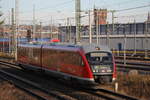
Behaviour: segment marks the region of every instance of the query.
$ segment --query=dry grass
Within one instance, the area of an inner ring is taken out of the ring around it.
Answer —
[[[14,88],[16,87],[6,82],[1,82],[0,85],[0,100],[36,100],[36,99],[24,92],[16,88]]]
[[[120,91],[125,93],[129,95],[135,96],[141,98],[145,98],[145,100],[150,100],[146,98],[150,98],[150,76],[142,75],[118,75],[119,89]]]

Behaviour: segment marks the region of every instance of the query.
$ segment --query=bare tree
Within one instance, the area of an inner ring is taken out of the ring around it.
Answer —
[[[1,25],[5,22],[3,21],[5,20],[1,19],[2,15],[3,15],[1,11],[0,12],[0,25]],[[1,5],[0,7],[1,9]],[[1,3],[1,0],[0,1]]]

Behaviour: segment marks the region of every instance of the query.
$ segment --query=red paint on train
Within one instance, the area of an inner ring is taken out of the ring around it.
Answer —
[[[44,72],[57,76],[58,75],[59,77],[64,78],[68,77],[70,79],[74,79],[80,81],[80,82],[85,84],[88,83],[92,84],[98,81],[102,81],[107,76],[109,77],[109,81],[111,79],[115,79],[116,77],[116,66],[114,61],[114,57],[109,53],[110,56],[107,57],[107,53],[106,51],[106,55],[104,51],[101,52],[103,52],[102,56],[105,55],[106,57],[105,59],[112,59],[109,65],[109,63],[108,63],[105,65],[104,63],[97,65],[91,65],[88,58],[87,59],[86,54],[93,52],[93,51],[87,53],[82,47],[57,45],[56,46],[54,45],[30,45],[24,44],[26,45],[19,45],[18,48],[18,62],[22,67],[27,68],[37,69],[44,70]],[[107,71],[107,70],[112,72],[100,72],[103,71]],[[93,66],[94,67],[98,68],[93,70]],[[97,52],[98,53],[100,52],[100,48]],[[103,69],[100,68],[101,66]]]

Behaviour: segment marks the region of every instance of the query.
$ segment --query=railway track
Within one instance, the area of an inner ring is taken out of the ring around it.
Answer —
[[[150,71],[150,63],[144,63],[133,61],[135,62],[131,61],[133,62],[129,61],[127,61],[125,65],[124,62],[125,61],[117,60],[116,59],[116,64],[118,68],[128,69],[135,70],[149,71]]]
[[[127,57],[130,58],[140,58],[138,59],[143,58],[144,58],[146,53],[145,51],[136,51],[136,53],[133,51],[125,51]],[[115,56],[116,54],[116,57],[123,57],[124,55],[124,51],[112,51]],[[147,54],[147,56],[150,57],[150,51],[148,51]],[[148,59],[149,59],[150,58],[148,58]]]
[[[139,100],[139,99],[134,97],[122,94],[118,93],[108,90],[100,88],[94,89],[95,88],[91,89],[86,89],[86,91],[90,93],[95,95],[100,96],[108,100]]]
[[[115,61],[118,68],[122,70],[119,71],[124,70],[122,71],[129,70],[136,70],[140,72],[138,73],[145,74],[150,74],[149,71],[150,73],[150,58],[139,57],[135,57],[127,56],[126,59],[126,64],[124,64],[124,57],[122,56],[115,56],[116,60]]]
[[[28,93],[30,95],[38,99],[43,100],[49,100],[44,97],[34,92],[28,88],[26,88],[23,84],[15,82],[10,79],[10,75],[7,75],[9,74],[5,72],[0,70],[0,78],[6,81],[7,81],[12,84],[24,91]],[[11,77],[12,78],[12,75]]]
[[[148,56],[147,58],[143,57],[138,57],[126,56],[126,59],[129,60],[138,60],[142,61],[140,60],[145,61],[150,61],[150,58]],[[124,59],[124,56],[115,56],[115,59]]]
[[[81,91],[95,96],[100,98],[104,98],[106,100],[138,100],[138,99],[133,97],[117,93],[114,92],[109,90],[103,89],[91,89],[93,88],[89,89],[85,88],[80,89],[82,88],[78,89],[80,91],[81,89]],[[0,74],[2,73],[6,76],[12,79],[18,80],[22,82],[26,82],[23,84],[27,84],[35,88],[36,88],[41,91],[47,94],[50,94],[50,96],[53,96],[57,98],[57,99],[66,100],[66,98],[64,98],[60,96],[59,96],[54,93],[49,92],[49,90],[47,90],[44,88],[43,88],[37,84],[32,82],[32,81],[27,80],[22,78],[23,77],[19,77],[10,73],[6,72],[0,70]],[[8,63],[3,61],[1,62],[0,60],[0,63],[6,66],[8,66],[8,65],[12,67],[18,68],[20,67],[18,67],[14,64]],[[42,99],[40,100],[49,100],[44,98]],[[39,94],[35,94],[38,96],[39,96]],[[33,94],[35,93],[30,93]],[[8,80],[10,80],[9,78]],[[20,86],[19,84],[18,86]],[[73,86],[72,88],[74,88]],[[80,100],[79,98],[78,100]]]
[[[145,62],[145,64],[143,61],[139,62],[141,61],[131,60],[133,61],[127,60],[126,63],[128,65],[133,65],[145,67],[149,67],[150,66],[150,62],[148,63]],[[116,63],[121,64],[125,63],[124,62],[123,60],[116,60]]]
[[[46,90],[46,89],[31,81],[25,79],[21,77],[15,75],[6,71],[0,69],[0,78],[1,78],[11,83],[12,84],[13,84],[17,87],[23,90],[33,96],[40,100],[53,100],[51,99],[56,100],[69,100],[65,98],[54,93],[49,91],[50,90]],[[1,62],[0,60],[0,64],[2,64],[8,66],[9,64],[9,67],[14,67],[14,65],[17,69],[17,65],[16,67],[15,64],[8,63],[3,61]]]

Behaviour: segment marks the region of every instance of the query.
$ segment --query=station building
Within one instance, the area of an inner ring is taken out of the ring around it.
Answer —
[[[135,49],[139,50],[146,49],[150,49],[150,22],[142,22],[144,23],[139,23],[121,24],[115,24],[114,27],[114,32],[112,32],[112,24],[104,25],[99,25],[98,28],[98,36],[95,30],[97,29],[95,28],[97,27],[93,26],[92,31],[92,42],[97,43],[97,35],[98,37],[98,43],[102,45],[106,45],[110,47],[112,49],[123,50],[124,48],[125,40],[126,42],[126,48],[124,49]],[[62,42],[66,42],[70,40],[70,42],[74,42],[75,36],[75,26],[71,26],[71,29],[69,30],[65,27],[67,26],[63,26],[59,28],[59,33],[61,33],[59,37]],[[89,42],[89,27],[87,26],[82,26],[81,29],[81,42]],[[68,35],[71,34],[70,39],[68,39]]]
[[[94,25],[92,27],[92,41],[93,43],[97,43],[97,40],[100,45],[106,45],[110,47],[112,49],[120,50],[127,49],[145,50],[150,50],[150,14],[148,14],[148,18],[147,21],[139,23],[132,23],[124,24],[120,23],[114,24],[114,32],[113,29],[113,25],[111,24],[106,24],[104,20],[103,21],[104,24],[102,24],[99,22],[100,23],[98,26]],[[62,26],[60,27],[59,28],[59,37],[62,42],[69,42],[67,41],[74,42],[75,40],[76,27],[71,25],[69,29],[68,26]],[[89,42],[89,26],[81,26],[81,30],[80,28],[81,34],[81,42],[85,42],[85,43]],[[107,17],[104,12],[107,10],[102,10],[105,16],[105,18]],[[98,32],[95,31],[98,30]],[[69,39],[68,37],[69,35]]]

